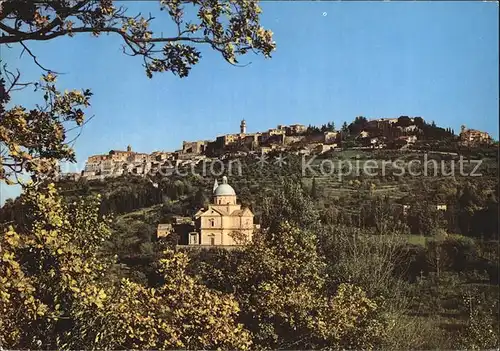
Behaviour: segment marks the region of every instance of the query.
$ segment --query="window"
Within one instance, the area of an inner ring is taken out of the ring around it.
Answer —
[[[210,225],[212,227],[216,226],[215,225],[215,220],[212,218],[209,219]]]
[[[215,238],[212,236],[210,239],[210,245],[215,245]]]
[[[191,233],[190,236],[190,244],[198,244],[198,238],[196,233]]]

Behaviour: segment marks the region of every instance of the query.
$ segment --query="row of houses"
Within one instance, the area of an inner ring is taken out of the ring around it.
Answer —
[[[493,140],[488,133],[473,129],[467,129],[465,125],[461,125],[461,132],[459,136],[461,144],[467,146],[473,146],[485,144],[491,144]]]
[[[357,137],[363,139],[371,139],[370,144],[379,144],[382,139],[403,140],[410,144],[415,143],[419,135],[421,135],[423,131],[416,123],[414,118],[409,118],[408,116],[407,120],[409,124],[405,126],[397,125],[399,118],[385,118],[375,119],[367,122],[366,127],[361,131]],[[486,132],[473,129],[469,129],[462,125],[458,140],[461,145],[470,146],[490,145],[493,141],[492,137]]]
[[[159,167],[167,160],[173,159],[173,154],[166,152],[155,152],[151,154],[134,152],[129,145],[126,151],[118,150],[112,150],[107,154],[90,156],[87,160],[82,176],[88,179],[101,179],[109,177],[115,177],[127,174],[146,174]]]
[[[240,124],[240,133],[228,134],[219,136],[214,140],[186,141],[183,142],[182,151],[183,154],[203,154],[210,150],[221,150],[233,146],[246,146],[250,149],[254,150],[260,147],[272,144],[285,144],[288,136],[290,142],[295,141],[294,137],[299,136],[306,132],[307,128],[306,126],[299,124],[295,124],[288,126],[282,125],[278,125],[277,128],[272,128],[264,132],[247,133],[247,125],[245,120],[242,120]]]
[[[230,150],[244,154],[249,153],[241,151],[241,147],[252,153],[263,154],[274,151],[288,151],[293,150],[297,153],[304,154],[316,153],[320,154],[337,148],[342,138],[341,133],[337,131],[328,131],[309,134],[306,126],[301,124],[279,125],[264,132],[248,133],[246,121],[242,119],[239,133],[222,135],[213,140],[184,141],[181,149],[174,152],[157,151],[150,154],[134,152],[129,145],[125,151],[119,150],[112,150],[107,154],[90,156],[81,175],[87,179],[101,179],[129,174],[143,175],[157,172],[161,170],[167,174],[175,168],[198,163],[208,158],[208,154],[217,150],[223,152]],[[366,148],[378,149],[385,148],[390,143],[403,147],[413,144],[417,141],[420,130],[413,118],[407,118],[408,125],[404,126],[398,125],[398,118],[381,118],[366,122],[364,129],[355,137],[356,142]],[[479,144],[491,143],[492,139],[487,133],[463,127],[459,139],[462,144],[471,146]],[[76,174],[70,174],[74,178],[80,176]]]
[[[102,179],[121,176],[127,174],[141,175],[154,174],[161,172],[165,175],[172,174],[176,168],[188,166],[191,164],[197,164],[207,158],[205,155],[185,155],[178,151],[172,152],[157,151],[150,154],[134,152],[129,145],[126,151],[116,150],[111,150],[108,154],[91,156],[87,160],[86,164],[81,176],[89,180]]]
[[[263,132],[247,133],[247,125],[245,119],[240,122],[240,133],[228,134],[219,136],[214,140],[184,141],[181,153],[187,155],[196,155],[230,149],[234,147],[244,147],[250,150],[256,151],[264,153],[277,148],[277,146],[287,146],[302,143],[314,143],[333,144],[337,142],[339,137],[339,133],[330,131],[312,135],[306,135],[307,127],[301,124],[281,125]]]

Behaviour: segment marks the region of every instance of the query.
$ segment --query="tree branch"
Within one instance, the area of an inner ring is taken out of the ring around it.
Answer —
[[[127,34],[121,28],[111,27],[106,27],[97,29],[86,27],[81,27],[77,28],[74,28],[70,30],[66,29],[61,30],[44,35],[39,32],[28,33],[22,32],[18,35],[0,36],[0,44],[13,43],[18,43],[31,40],[40,41],[50,40],[65,35],[75,33],[116,33],[120,35],[125,39],[132,43],[140,44],[141,43],[157,43],[168,42],[187,41],[197,43],[224,44],[225,43],[216,43],[207,37],[201,38],[202,37],[196,38],[184,36],[170,37],[160,37],[147,39],[141,38],[135,38]],[[0,28],[3,29],[4,25],[0,22]]]
[[[39,63],[36,56],[32,53],[30,49],[21,41],[20,43],[23,47],[23,51],[22,51],[20,56],[22,56],[25,51],[32,57],[36,65],[42,69],[43,70],[50,73],[50,72],[57,73],[57,72],[51,70],[46,68]]]
[[[10,27],[1,22],[0,23],[0,29],[1,29],[10,34],[14,36],[20,36],[27,35],[30,33],[23,32]],[[0,38],[3,38],[4,36],[3,34]]]

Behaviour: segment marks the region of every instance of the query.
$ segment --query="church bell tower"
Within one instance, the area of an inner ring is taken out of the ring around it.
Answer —
[[[241,121],[240,128],[240,133],[242,134],[246,134],[246,122],[244,119]]]

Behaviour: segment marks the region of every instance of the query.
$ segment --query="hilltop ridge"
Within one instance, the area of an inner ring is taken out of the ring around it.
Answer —
[[[88,158],[84,170],[80,173],[68,173],[60,176],[75,180],[81,177],[91,180],[120,176],[126,174],[144,175],[161,173],[169,175],[175,168],[198,163],[204,160],[251,154],[266,154],[272,151],[293,153],[300,155],[320,155],[330,151],[354,149],[367,150],[383,149],[418,150],[442,149],[449,151],[482,147],[494,144],[493,138],[487,133],[462,126],[459,136],[450,128],[439,127],[434,122],[428,123],[421,117],[401,116],[397,118],[381,118],[369,120],[359,115],[351,124],[344,123],[338,130],[332,121],[320,126],[298,124],[286,125],[279,125],[266,131],[247,133],[247,122],[242,120],[239,127],[239,133],[221,135],[212,140],[184,141],[181,149],[174,151],[156,151],[149,154],[133,151],[131,145],[125,150],[112,150],[107,154],[93,155]]]

